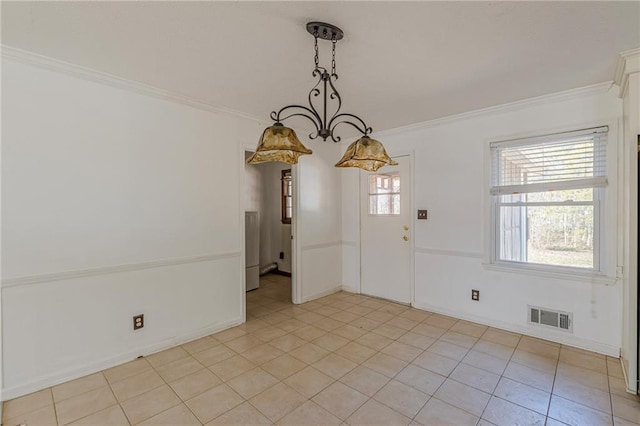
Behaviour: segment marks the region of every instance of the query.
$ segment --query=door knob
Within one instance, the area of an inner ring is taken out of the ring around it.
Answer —
[[[403,225],[403,229],[406,231],[409,230],[409,226],[407,225]]]
[[[404,241],[408,241],[409,239],[410,238],[406,235],[404,235],[403,238]]]

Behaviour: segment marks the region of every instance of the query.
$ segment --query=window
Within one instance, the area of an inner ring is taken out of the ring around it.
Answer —
[[[508,262],[522,264],[531,264],[596,271],[600,271],[601,207],[607,183],[606,174],[606,142],[608,127],[592,129],[533,138],[492,143],[490,147],[492,163],[492,262]]]
[[[369,175],[369,215],[400,215],[400,176],[398,171],[384,174],[373,174]]]
[[[292,182],[291,169],[287,169],[282,171],[281,176],[281,184],[282,206],[281,213],[282,211],[282,224],[291,224],[292,215],[293,211],[293,198]]]

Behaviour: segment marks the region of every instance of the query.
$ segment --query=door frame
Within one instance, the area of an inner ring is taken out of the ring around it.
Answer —
[[[299,175],[299,169],[298,164],[291,164],[291,172],[293,199],[291,226],[291,238],[290,242],[291,246],[291,299],[293,304],[302,304],[302,280],[297,278],[301,276],[302,266],[301,261],[302,257],[299,250],[298,237],[298,224],[300,223],[298,215],[302,210],[298,207],[300,206]]]
[[[415,306],[415,234],[414,229],[416,224],[415,209],[415,171],[414,162],[415,152],[412,148],[411,150],[388,150],[388,153],[391,158],[405,156],[409,157],[410,172],[409,176],[411,180],[410,201],[410,219],[409,223],[410,253],[410,297],[409,306]],[[362,226],[362,200],[363,196],[362,192],[364,171],[358,170],[358,188],[357,192],[358,196],[358,233],[357,248],[359,268],[358,286],[357,290],[358,294],[362,294],[362,272],[363,268],[362,253],[362,237],[363,233]]]
[[[245,277],[246,265],[245,228],[244,224],[245,216],[245,206],[244,193],[246,189],[245,168],[245,152],[255,152],[255,146],[240,144],[239,151],[239,158],[240,162],[239,173],[239,213],[241,258],[240,265],[241,284],[239,288],[241,295],[241,321],[246,323],[246,275]],[[292,303],[297,304],[301,303],[302,287],[302,282],[297,278],[301,270],[301,266],[297,260],[301,258],[298,253],[297,234],[297,216],[299,211],[298,180],[298,164],[290,165],[292,177],[294,199],[291,226],[291,232],[292,238],[290,242],[291,246],[291,297]]]

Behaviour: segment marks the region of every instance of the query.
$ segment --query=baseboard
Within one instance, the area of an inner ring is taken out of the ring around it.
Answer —
[[[343,291],[355,294],[359,294],[356,288],[357,287],[347,286],[344,285],[341,287],[342,291]]]
[[[550,341],[614,357],[619,357],[620,348],[576,337],[572,335],[560,335],[543,329],[539,330],[506,322],[473,315],[462,314],[458,311],[443,308],[416,301],[413,305],[415,308],[445,315],[489,326],[500,329],[517,333]]]
[[[625,368],[624,361],[622,357],[620,357],[619,360],[621,367],[623,375],[623,379],[625,383],[625,388],[626,392],[634,395],[638,395],[638,394],[637,390],[630,387],[629,385],[630,383],[627,371]]]
[[[285,276],[286,277],[290,277],[292,276],[291,272],[282,271],[278,269],[275,270],[270,272],[277,275]]]
[[[42,377],[21,385],[2,389],[1,396],[2,400],[5,401],[34,392],[91,374],[131,361],[141,355],[146,356],[179,345],[189,342],[208,335],[213,334],[242,323],[242,318],[238,318],[231,321],[224,322],[198,329],[178,337],[166,339],[158,343],[138,348],[119,355],[103,359],[65,370],[61,372]]]
[[[320,292],[309,296],[303,297],[302,302],[303,303],[304,303],[323,297],[336,293],[342,290],[342,286],[338,286],[331,289]]]

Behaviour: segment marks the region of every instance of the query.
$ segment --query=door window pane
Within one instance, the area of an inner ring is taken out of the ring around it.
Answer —
[[[293,203],[292,198],[293,198],[291,169],[281,171],[281,184],[282,206],[282,224],[291,224],[292,215],[293,207]]]
[[[392,172],[383,174],[373,174],[369,175],[369,215],[400,215],[400,177],[399,172]]]

